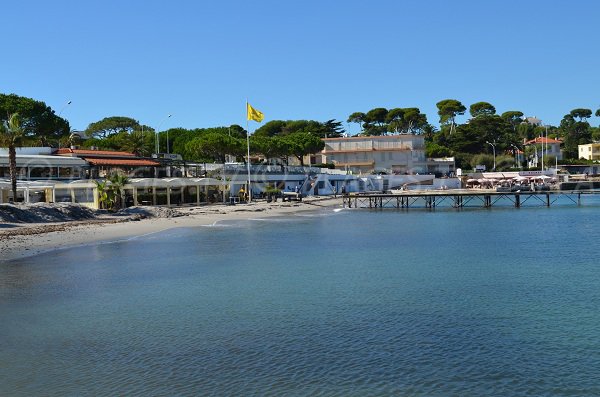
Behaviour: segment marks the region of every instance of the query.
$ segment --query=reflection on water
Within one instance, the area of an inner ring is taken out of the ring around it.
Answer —
[[[598,207],[567,207],[462,211],[342,211],[324,216],[227,223],[228,227],[181,229],[118,243],[81,247],[0,265],[0,395],[321,395],[325,396],[406,395],[441,396],[600,395],[596,372],[600,365],[600,280],[595,242],[598,238]]]

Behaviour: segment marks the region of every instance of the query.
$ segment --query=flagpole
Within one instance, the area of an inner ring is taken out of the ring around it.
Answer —
[[[246,105],[247,115],[246,119],[247,129],[246,127],[247,133],[247,163],[248,185],[247,192],[248,196],[248,202],[252,202],[252,192],[250,175],[250,152],[249,137],[250,133],[249,128],[248,107],[248,101],[246,101]]]

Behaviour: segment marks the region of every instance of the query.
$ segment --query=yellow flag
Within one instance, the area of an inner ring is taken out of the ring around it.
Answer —
[[[256,109],[254,109],[248,102],[247,104],[247,120],[253,120],[259,122],[261,122],[264,118],[264,114]]]

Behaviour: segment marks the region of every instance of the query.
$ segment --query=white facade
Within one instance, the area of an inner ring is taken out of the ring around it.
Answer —
[[[592,160],[596,161],[600,160],[600,143],[589,143],[591,144],[578,145],[578,158],[581,159]]]
[[[323,139],[325,147],[321,153],[325,162],[335,164],[336,168],[343,169],[357,173],[367,173],[381,171],[403,174],[423,173],[427,171],[427,162],[425,156],[425,148],[424,137],[419,135],[404,134],[402,135],[355,137],[331,138]]]

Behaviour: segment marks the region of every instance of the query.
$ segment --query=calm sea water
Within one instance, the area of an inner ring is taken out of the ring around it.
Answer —
[[[160,396],[600,396],[600,262],[598,253],[600,205],[456,211],[342,210],[284,219],[255,220],[194,229],[179,229],[119,243],[81,247],[0,265],[0,396],[94,396],[103,395]]]

